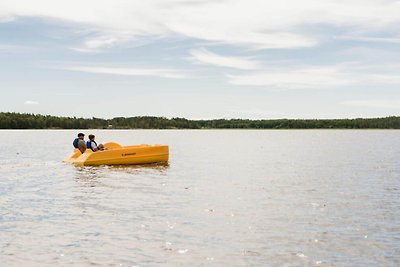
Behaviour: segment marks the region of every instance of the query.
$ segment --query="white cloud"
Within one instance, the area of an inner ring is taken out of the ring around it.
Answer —
[[[297,65],[283,66],[239,74],[226,74],[229,84],[244,86],[261,86],[270,88],[285,89],[320,89],[340,87],[351,85],[400,85],[400,74],[396,64],[381,66],[369,66],[353,62],[346,63],[329,66],[305,66]]]
[[[117,39],[112,37],[101,37],[103,38],[91,39],[85,41],[85,46],[90,49],[96,49],[113,45],[115,42],[116,44]]]
[[[229,82],[234,85],[259,86],[284,89],[296,89],[300,88],[317,89],[321,89],[329,87],[339,86],[349,84],[353,82],[348,76],[343,75],[337,67],[299,67],[295,69],[289,69],[285,68],[278,70],[269,70],[251,73],[249,74],[227,75]]]
[[[177,79],[186,78],[187,74],[183,71],[175,69],[169,69],[147,68],[126,68],[104,67],[82,66],[75,66],[71,67],[67,67],[63,69],[74,71],[103,74],[117,75],[130,76],[149,76],[166,78]]]
[[[398,74],[373,74],[369,76],[371,82],[387,84],[400,85],[400,73]]]
[[[356,36],[340,36],[336,38],[338,39],[345,40],[350,40],[366,42],[381,43],[385,43],[400,44],[400,37],[389,38],[381,37],[374,37]]]
[[[5,23],[14,21],[15,18],[13,18],[15,17],[8,14],[3,14],[3,16],[0,12],[0,23]]]
[[[343,105],[357,107],[376,108],[396,109],[400,109],[400,100],[382,100],[376,99],[378,100],[355,100],[345,101],[341,103]]]
[[[256,69],[262,67],[260,62],[240,57],[222,56],[209,51],[203,48],[204,49],[194,49],[190,51],[193,60],[196,62],[218,66],[238,69],[249,70]]]
[[[400,1],[390,0],[284,0],[280,1],[270,0],[231,0],[217,1],[195,0],[82,0],[37,0],[33,1],[19,0],[0,0],[0,21],[29,17],[51,18],[72,23],[90,34],[90,38],[83,34],[82,45],[71,49],[81,52],[100,52],[107,48],[125,44],[141,43],[143,39],[154,41],[161,37],[186,37],[201,41],[206,45],[211,43],[237,45],[252,48],[298,48],[316,46],[323,40],[330,39],[333,31],[313,31],[304,29],[311,26],[340,28],[341,35],[336,38],[385,43],[399,43],[399,31],[397,26],[400,22]],[[336,65],[328,66],[310,66],[298,65],[285,66],[280,63],[272,62],[267,66],[258,61],[243,57],[230,56],[228,52],[223,55],[217,54],[203,48],[190,50],[193,62],[236,69],[236,71],[226,75],[229,83],[234,85],[255,86],[290,89],[303,88],[316,89],[368,84],[400,85],[400,75],[387,67],[383,66],[374,70],[351,66]],[[174,79],[187,77],[187,71],[169,68],[122,68],[80,65],[66,68],[71,71],[116,75],[161,77]],[[366,56],[360,55],[361,60],[365,61]],[[316,53],[316,60],[322,56]],[[349,54],[343,56],[349,58]]]
[[[118,38],[110,36],[99,36],[99,37],[87,39],[84,42],[82,46],[78,47],[72,47],[71,49],[79,52],[86,53],[95,53],[102,52],[104,49],[112,47],[117,44],[122,42],[123,38]]]
[[[319,43],[319,36],[304,32],[300,29],[305,25],[329,25],[351,30],[372,38],[377,29],[383,29],[388,32],[388,40],[394,37],[390,29],[398,29],[392,26],[400,23],[400,2],[393,0],[349,0],[345,1],[329,0],[285,0],[281,1],[269,0],[252,0],[248,1],[238,0],[211,1],[193,0],[121,0],[117,1],[109,0],[87,0],[83,1],[75,0],[37,0],[33,1],[19,0],[1,0],[0,5],[0,19],[22,16],[54,18],[80,24],[108,38],[101,40],[86,41],[85,45],[91,49],[112,45],[120,41],[125,42],[128,35],[131,41],[144,36],[160,36],[181,35],[202,40],[248,46],[258,48],[291,48],[312,46]]]
[[[23,103],[26,105],[38,105],[39,103],[35,101],[29,100],[28,100]]]

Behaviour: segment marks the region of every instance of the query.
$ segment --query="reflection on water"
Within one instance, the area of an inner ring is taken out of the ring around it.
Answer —
[[[81,167],[75,166],[76,172],[75,178],[76,182],[81,183],[82,185],[94,187],[94,186],[98,185],[100,186],[105,184],[100,181],[103,179],[111,180],[113,176],[125,176],[134,179],[141,176],[148,174],[152,174],[158,176],[163,176],[167,175],[167,171],[169,167],[169,163],[153,163],[155,164],[133,165],[124,165],[102,166],[89,166]]]
[[[93,132],[103,140],[118,140],[121,144],[146,143],[165,143],[170,145],[170,165],[76,167],[59,161],[71,151],[70,142],[64,144],[63,140],[69,140],[77,134],[72,131],[0,131],[0,139],[9,141],[0,144],[0,150],[8,153],[0,155],[0,261],[2,266],[156,266],[400,266],[399,214],[400,170],[398,163],[400,144],[397,131],[119,131],[103,131]],[[53,140],[53,142],[32,142],[35,140]],[[18,148],[11,144],[20,142]]]
[[[161,163],[146,164],[140,165],[120,165],[104,166],[106,169],[114,171],[125,172],[129,174],[141,174],[147,171],[148,172],[155,172],[161,174],[159,175],[164,175],[168,174],[166,173],[169,167],[169,163],[163,162]]]
[[[93,187],[97,185],[101,185],[100,179],[106,177],[107,175],[106,173],[101,171],[102,170],[98,168],[86,167],[76,167],[77,171],[76,169],[75,181],[83,185],[84,186],[88,186]]]

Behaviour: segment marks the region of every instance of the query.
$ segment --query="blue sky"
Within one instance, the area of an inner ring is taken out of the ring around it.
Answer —
[[[119,0],[54,1],[46,0],[27,1],[17,0],[0,0],[0,65],[1,111],[10,111],[88,117],[142,116],[146,115],[194,118],[338,118],[400,115],[400,1],[384,0],[351,0],[345,1],[321,0],[285,1],[255,0],[223,0],[219,1],[195,0],[151,0],[147,1]]]

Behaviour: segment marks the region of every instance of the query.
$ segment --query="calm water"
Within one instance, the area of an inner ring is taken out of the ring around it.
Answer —
[[[162,143],[171,145],[169,166],[80,168],[60,162],[71,150],[75,131],[0,131],[0,257],[1,266],[263,266],[400,266],[400,131],[252,131],[246,130],[224,131],[108,131],[92,131],[100,142],[113,140],[125,145],[141,143]]]

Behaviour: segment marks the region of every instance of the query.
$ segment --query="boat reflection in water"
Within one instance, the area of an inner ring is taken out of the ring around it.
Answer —
[[[96,186],[118,187],[116,181],[121,180],[128,179],[132,181],[136,178],[142,179],[144,176],[147,179],[157,178],[159,182],[161,177],[166,177],[169,166],[168,162],[162,162],[158,163],[148,164],[126,165],[114,165],[106,166],[108,165],[94,166],[77,166],[76,169],[75,181],[86,187],[98,187]]]

